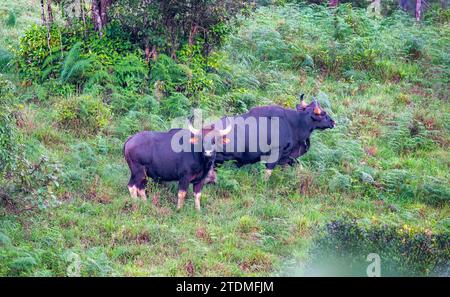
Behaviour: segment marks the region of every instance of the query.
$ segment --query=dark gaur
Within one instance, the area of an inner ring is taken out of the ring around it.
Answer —
[[[321,108],[319,103],[315,100],[307,105],[303,98],[303,93],[300,97],[300,103],[296,105],[296,110],[288,109],[276,105],[256,107],[252,109],[247,113],[233,118],[241,117],[245,119],[249,117],[254,117],[258,119],[264,117],[268,118],[275,117],[279,117],[279,146],[273,149],[279,150],[279,157],[275,162],[266,163],[266,176],[270,176],[270,174],[276,165],[293,164],[297,158],[306,153],[310,146],[310,135],[315,130],[321,130],[333,128],[335,124],[334,120]],[[234,160],[239,167],[248,164],[255,163],[261,161],[261,157],[270,153],[260,151],[252,152],[249,149],[248,139],[246,139],[246,148],[244,152],[237,152],[237,150],[227,150],[226,145],[223,152],[217,152],[215,163],[219,164],[229,160]],[[229,144],[230,147],[236,144],[236,133],[235,132]],[[271,132],[267,127],[267,139],[271,144]],[[250,133],[259,133],[260,125],[256,129]],[[236,132],[237,128],[235,123],[234,131]]]
[[[219,136],[226,140],[226,136],[231,130],[231,124],[222,130],[215,130],[213,126],[208,128],[196,129],[189,123],[188,129],[173,129],[167,132],[145,131],[140,132],[128,138],[124,145],[124,156],[130,169],[131,175],[128,185],[131,196],[135,197],[139,196],[146,201],[146,195],[145,191],[148,177],[152,178],[155,182],[178,181],[178,198],[177,209],[181,209],[184,204],[186,193],[190,184],[192,182],[195,196],[195,208],[200,211],[200,202],[201,190],[207,177],[208,180],[215,179],[215,176],[209,172],[213,165],[216,153],[215,150],[215,137]],[[172,138],[178,135],[184,135],[186,139],[190,139],[191,151],[187,152],[183,151],[179,152],[175,152],[172,148]],[[194,150],[194,146],[201,144],[201,149],[197,152]]]

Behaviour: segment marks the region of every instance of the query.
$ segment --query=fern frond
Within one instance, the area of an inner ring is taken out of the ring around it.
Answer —
[[[0,48],[0,70],[6,68],[12,60],[13,59],[13,55],[7,50],[3,48]]]

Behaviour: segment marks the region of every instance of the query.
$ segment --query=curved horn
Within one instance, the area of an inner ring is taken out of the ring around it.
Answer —
[[[306,108],[307,107],[307,103],[305,101],[303,97],[303,93],[301,97],[301,102],[300,103],[302,108]]]
[[[191,122],[188,120],[187,119],[188,128],[192,134],[197,135],[201,133],[201,130],[199,129],[197,129],[193,127]]]
[[[322,111],[318,102],[316,98],[314,98],[314,111],[313,109],[314,114],[319,115],[323,112]]]
[[[231,123],[228,118],[226,119],[227,123],[228,123],[226,128],[221,130],[218,130],[218,133],[221,135],[219,136],[223,136],[230,133],[232,129],[233,125]]]

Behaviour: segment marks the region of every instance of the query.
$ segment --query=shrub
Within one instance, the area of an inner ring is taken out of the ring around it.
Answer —
[[[82,96],[74,96],[64,99],[57,103],[56,108],[56,119],[59,126],[64,129],[69,129],[78,135],[93,134],[97,133],[108,124],[111,114],[110,109],[99,99],[90,95],[84,95]]]
[[[423,18],[426,21],[430,21],[442,24],[448,24],[449,21],[450,23],[450,8],[446,7],[442,7],[442,5],[437,3],[432,3],[430,8],[425,11]]]
[[[415,36],[412,36],[406,40],[405,43],[403,51],[408,60],[416,60],[420,58],[424,55],[424,40],[420,38]]]
[[[337,171],[333,178],[329,180],[329,186],[330,190],[334,192],[339,191],[348,191],[351,187],[351,178],[347,175],[342,174],[338,172]]]
[[[364,226],[353,221],[336,220],[327,224],[323,233],[316,239],[310,252],[311,258],[310,267],[317,272],[317,268],[324,269],[333,275],[333,269],[338,269],[334,274],[358,276],[365,276],[368,263],[366,259],[369,253],[378,253],[382,260],[381,276],[448,276],[450,272],[447,267],[449,234],[431,234],[418,230],[413,230],[406,225],[402,227],[374,226]]]
[[[190,111],[190,104],[188,98],[181,93],[174,93],[168,97],[164,99],[160,103],[160,110],[161,114],[171,118],[179,117],[188,115]]]
[[[116,136],[124,140],[131,135],[137,132],[144,130],[165,130],[168,128],[163,120],[159,115],[145,112],[143,111],[136,111],[132,110],[119,120],[115,130]]]
[[[165,94],[169,94],[175,91],[181,91],[185,90],[185,87],[191,73],[189,73],[189,69],[178,64],[174,60],[167,56],[163,54],[161,54],[151,68],[151,84],[154,85],[158,82],[161,82],[162,90]]]
[[[30,27],[20,39],[20,45],[17,54],[17,59],[21,75],[26,79],[41,78],[41,69],[44,63],[45,59],[55,51],[60,50],[61,40],[61,30],[56,26],[52,26],[50,32],[50,40],[47,39],[47,30],[45,26],[40,26],[35,24]]]
[[[36,207],[42,209],[56,205],[56,200],[55,191],[59,186],[58,182],[60,170],[58,163],[50,161],[47,156],[43,156],[36,162],[29,161],[25,155],[25,151],[22,146],[19,152],[14,163],[3,182],[0,178],[0,198],[2,198],[17,209],[31,209]]]

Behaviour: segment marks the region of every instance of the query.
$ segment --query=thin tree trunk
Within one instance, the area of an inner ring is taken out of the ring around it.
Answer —
[[[43,25],[47,25],[46,24],[47,20],[46,22],[45,11],[44,0],[40,0],[41,14],[41,20]]]
[[[415,11],[416,21],[420,21],[421,17],[422,7],[422,0],[416,0],[416,7]]]
[[[152,49],[150,53],[150,57],[154,62],[157,59],[158,55],[156,45],[153,45]]]
[[[52,4],[51,0],[47,0],[47,8],[48,22],[50,26],[52,24],[54,19],[53,17]]]
[[[170,35],[171,45],[170,54],[171,58],[175,60],[177,59],[176,54],[177,46],[178,48],[176,37],[176,30],[175,25],[171,25],[169,31],[170,29]]]
[[[191,25],[191,29],[190,31],[188,40],[189,44],[189,45],[193,45],[194,41],[195,41],[195,37],[197,33],[198,29],[198,27],[196,23],[194,23]]]
[[[45,5],[44,0],[40,0],[41,12],[41,19],[43,23],[44,26],[46,26],[47,32],[47,45],[49,50],[51,51],[50,40],[51,42],[50,25],[46,18],[45,13]],[[48,2],[47,3],[48,5]]]
[[[151,50],[150,51],[150,46],[148,42],[149,41],[146,41],[145,46],[145,57],[147,64],[152,60],[155,61],[157,58],[157,52],[156,47],[157,46],[153,45]]]
[[[83,24],[86,29],[86,18],[85,5],[84,0],[80,0],[80,10],[83,23]]]

